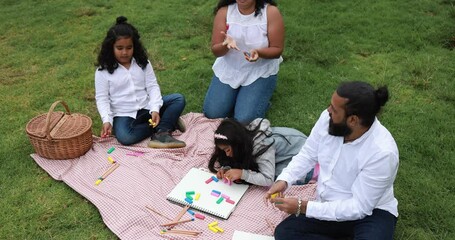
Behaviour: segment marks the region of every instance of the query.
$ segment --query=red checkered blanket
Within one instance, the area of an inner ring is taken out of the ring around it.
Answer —
[[[180,235],[160,234],[161,224],[170,222],[167,219],[147,209],[146,205],[158,211],[163,215],[173,219],[181,212],[182,207],[166,200],[167,195],[187,172],[193,167],[206,168],[209,159],[214,149],[213,134],[221,120],[206,119],[201,113],[189,113],[181,117],[187,126],[187,131],[183,133],[174,132],[175,137],[186,142],[187,147],[176,149],[151,149],[147,147],[147,140],[132,146],[121,146],[115,138],[102,139],[95,137],[93,148],[83,156],[75,159],[65,160],[49,160],[32,153],[31,158],[53,178],[63,182],[83,196],[97,207],[107,227],[121,239],[194,239]],[[267,235],[273,235],[273,228],[288,215],[270,206],[266,206],[263,200],[267,188],[256,186],[251,186],[227,221],[202,213],[207,218],[178,225],[174,228],[203,232],[197,238],[202,239],[231,239],[235,230]],[[313,199],[315,192],[315,184],[300,186],[293,186],[287,191],[287,195],[298,195],[305,199]],[[98,179],[112,164],[107,160],[108,156],[121,165],[98,185],[94,185]],[[209,230],[207,225],[214,221],[218,221],[218,226],[224,229],[224,233],[215,233]],[[112,147],[116,149],[108,155],[107,151]],[[187,214],[181,218],[186,219],[192,217]]]

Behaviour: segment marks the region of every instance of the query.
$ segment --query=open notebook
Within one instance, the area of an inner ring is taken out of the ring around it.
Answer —
[[[222,180],[215,181],[210,179],[213,175],[216,179],[216,175],[197,168],[192,168],[167,196],[168,200],[184,205],[188,205],[193,208],[222,218],[227,219],[234,210],[240,200],[248,188],[249,186],[245,184],[238,184],[234,183],[230,184],[226,183]],[[219,196],[212,195],[213,190],[219,192]],[[192,197],[192,204],[184,200],[186,199],[191,201]],[[196,195],[199,194],[198,200],[196,200]]]

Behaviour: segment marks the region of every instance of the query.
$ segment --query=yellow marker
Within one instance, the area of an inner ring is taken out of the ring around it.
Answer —
[[[115,163],[115,162],[110,155],[109,157],[108,155],[108,161],[112,163],[112,164]]]
[[[218,226],[213,227],[219,231],[219,232],[223,233],[225,231],[223,229]]]
[[[199,200],[200,196],[200,193],[198,193],[196,194],[194,199],[197,200]]]
[[[272,194],[271,197],[272,199],[277,197],[279,193],[274,193],[276,194]]]
[[[217,223],[219,222],[215,221],[207,225],[210,227],[213,227],[219,224]]]
[[[208,227],[212,232],[217,233],[218,231],[219,230],[213,227],[208,226],[210,227]]]
[[[102,180],[98,179],[95,183],[95,185],[99,185],[100,184]]]

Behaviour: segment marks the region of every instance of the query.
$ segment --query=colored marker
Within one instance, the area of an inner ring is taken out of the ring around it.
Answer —
[[[107,151],[108,154],[112,153],[115,149],[116,148],[112,147]]]
[[[195,213],[194,216],[196,218],[203,220],[205,219],[205,216],[198,213]]]
[[[108,156],[108,161],[112,163],[113,164],[116,162],[116,160],[115,162],[111,156]]]
[[[207,184],[209,184],[212,180],[213,182],[213,178],[211,177],[204,182]]]
[[[191,204],[194,202],[190,199],[186,198],[184,200],[190,204]]]

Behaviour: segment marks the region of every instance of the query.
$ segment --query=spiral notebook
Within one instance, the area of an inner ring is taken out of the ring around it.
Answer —
[[[196,168],[192,168],[181,180],[167,196],[168,200],[184,205],[188,205],[192,208],[208,213],[221,218],[228,219],[231,213],[232,213],[246,191],[250,185],[245,184],[227,183],[222,180],[215,181],[217,176],[215,174]],[[216,194],[213,190],[218,192],[220,196],[215,196]],[[187,202],[185,199],[192,201],[192,203]],[[199,193],[199,197],[196,201],[196,197]],[[211,177],[215,177],[215,180]]]

